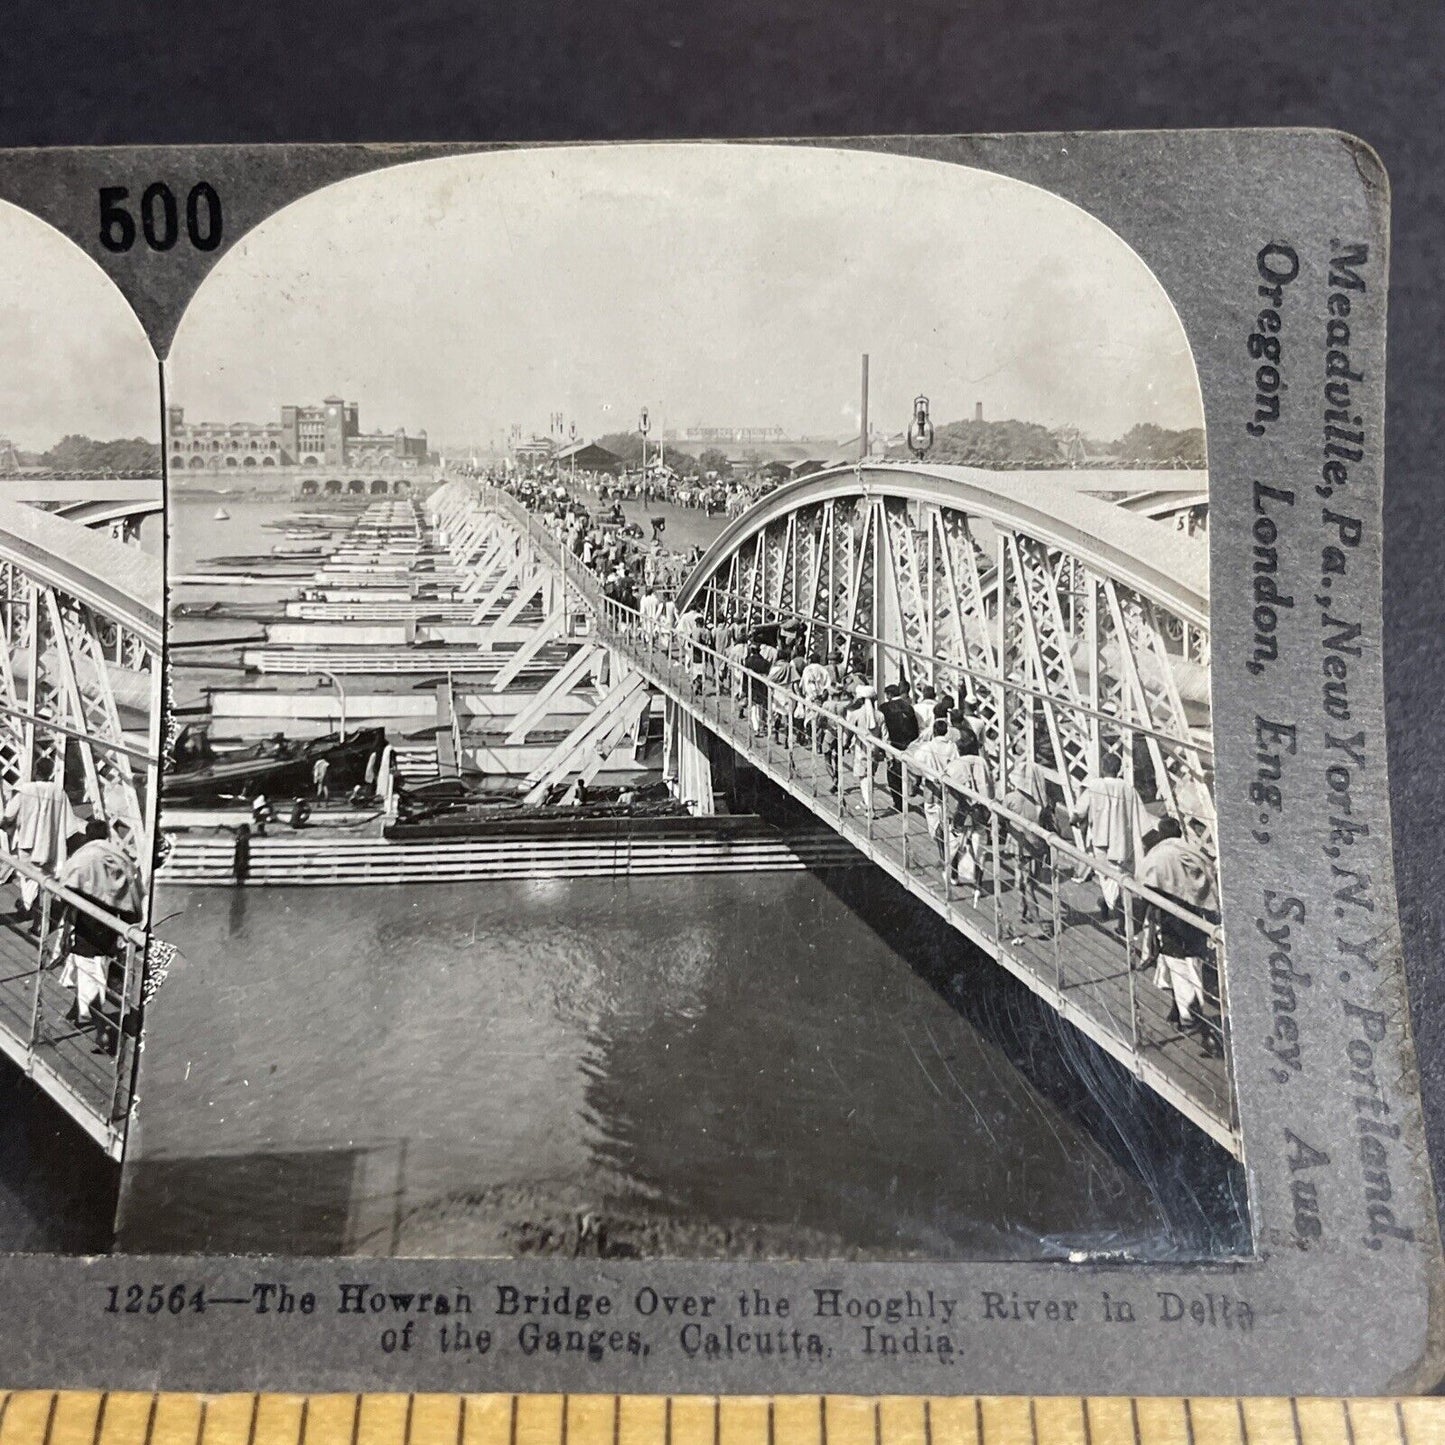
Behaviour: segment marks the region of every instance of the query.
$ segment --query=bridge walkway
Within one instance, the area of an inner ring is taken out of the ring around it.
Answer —
[[[766,688],[765,728],[756,734],[733,692],[737,663],[708,647],[685,644],[674,633],[645,631],[638,614],[603,596],[594,578],[566,557],[559,540],[510,498],[487,498],[492,506],[561,572],[593,621],[592,637],[620,654],[674,704],[824,821],[1223,1147],[1238,1156],[1240,1144],[1227,1058],[1219,984],[1205,984],[1213,1004],[1205,1041],[1182,1033],[1171,1019],[1172,994],[1155,983],[1139,926],[1147,904],[1181,915],[1178,905],[1080,850],[1072,841],[1027,823],[994,799],[972,796],[948,783],[948,813],[963,801],[984,803],[990,819],[979,845],[982,889],[952,881],[920,802],[939,781],[908,756],[870,738],[876,776],[873,810],[865,810],[847,753],[860,743],[841,717],[814,709],[801,730],[773,732],[773,721],[810,711],[793,692],[744,675]],[[1047,845],[1047,863],[1036,871],[1042,925],[1023,926],[1021,875],[1014,838],[1029,833]],[[1101,876],[1115,881],[1128,903],[1110,926],[1097,915]],[[898,768],[905,809],[893,808],[884,776],[889,762]],[[843,752],[842,790],[834,789],[828,753]],[[1217,928],[1211,929],[1217,958],[1223,943]],[[950,852],[963,835],[949,827]]]
[[[112,1157],[120,1157],[134,1069],[143,947],[138,933],[118,951],[124,963],[100,1009],[116,1035],[114,1051],[99,1050],[95,1032],[78,1028],[67,1016],[74,1002],[74,990],[62,986],[60,961],[46,954],[42,938],[12,913],[20,894],[14,878],[0,886],[0,1050],[13,1059]],[[43,886],[56,909],[66,894]]]
[[[4,603],[0,659],[0,795],[9,803],[20,789],[34,783],[59,783],[73,815],[68,833],[95,821],[136,870],[142,919],[133,923],[63,886],[7,833],[0,843],[0,1050],[116,1160],[123,1151],[135,1069],[146,937],[143,925],[154,835],[160,744],[164,577],[159,560],[83,524],[28,505],[0,501],[0,602]],[[109,934],[106,996],[91,1009],[105,1022],[103,1047],[93,1029],[81,1031],[69,1018],[76,990],[64,984],[64,955],[74,939],[67,922],[86,915],[88,943]],[[14,912],[22,880],[34,885],[41,922],[35,934]],[[120,487],[112,495],[125,503],[132,494]]]
[[[1052,848],[1036,913],[1042,921],[1023,921],[1020,871],[1000,811],[994,810],[982,847],[981,892],[952,880],[923,814],[924,776],[900,759],[904,812],[893,806],[885,780],[884,757],[878,759],[872,812],[864,808],[859,784],[845,757],[838,788],[826,755],[805,738],[786,743],[773,733],[774,708],[766,709],[764,734],[756,736],[731,693],[708,680],[696,691],[690,667],[659,649],[639,645],[637,634],[609,627],[605,637],[659,688],[753,766],[829,823],[835,830],[1097,1042],[1172,1101],[1221,1144],[1237,1153],[1230,1086],[1217,1015],[1208,1024],[1213,1042],[1207,1053],[1196,1037],[1183,1035],[1169,1018],[1173,995],[1153,982],[1153,966],[1142,965],[1142,941],[1131,914],[1107,924],[1098,917],[1098,865],[1060,843]]]

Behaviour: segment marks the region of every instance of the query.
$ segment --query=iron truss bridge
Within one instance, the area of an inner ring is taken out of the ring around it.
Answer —
[[[124,917],[63,885],[64,860],[25,849],[12,824],[0,836],[0,1048],[115,1159],[123,1148],[137,1057],[161,722],[163,573],[160,562],[106,532],[151,509],[145,498],[121,498],[115,503],[88,504],[72,519],[23,504],[0,502],[0,609],[5,635],[0,654],[0,796],[8,805],[21,785],[48,779],[62,784],[71,813],[64,830],[75,836],[89,819],[100,819],[136,868],[143,903],[139,916]],[[113,939],[98,1029],[81,1030],[73,1020],[74,991],[63,983],[66,946],[78,925],[93,937]],[[16,916],[22,894],[35,893],[29,918]]]
[[[942,778],[937,768],[858,729],[840,704],[813,706],[791,685],[744,672],[737,642],[721,651],[609,600],[555,530],[503,491],[449,483],[428,504],[460,563],[508,554],[519,579],[546,569],[569,590],[568,632],[583,648],[605,646],[614,658],[598,714],[617,715],[648,691],[666,698],[668,772],[683,797],[701,811],[712,810],[711,765],[719,742],[809,808],[1224,1148],[1239,1155],[1239,1133],[1227,1056],[1220,931],[1087,850],[1087,838],[1068,818],[1105,756],[1117,757],[1154,816],[1171,815],[1210,857],[1217,855],[1210,714],[1207,544],[1196,535],[1208,513],[1200,486],[1135,500],[1148,482],[1109,502],[1046,477],[941,466],[871,464],[821,473],[777,489],[728,526],[700,561],[676,597],[679,612],[699,611],[713,638],[803,636],[809,654],[841,654],[842,667],[881,685],[901,678],[959,699],[981,738],[991,786],[982,792]],[[1142,921],[1148,905],[1205,927],[1218,966],[1205,968],[1206,1031],[1184,1034],[1171,1019],[1172,996],[1148,956]],[[1054,831],[1031,822],[1001,801],[1027,763],[1044,773],[1054,804]],[[1125,903],[1111,920],[1099,917],[1101,882],[1116,884]],[[959,858],[966,850],[974,861],[960,882]]]

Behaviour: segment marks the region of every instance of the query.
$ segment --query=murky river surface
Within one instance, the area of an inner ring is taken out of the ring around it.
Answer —
[[[1159,1256],[1242,1248],[1238,1175],[1219,1154],[883,876],[862,868],[834,872],[342,889],[160,889],[155,916],[185,954],[150,1009],[139,1115],[124,1173],[118,1246],[128,1250],[297,1251],[460,1255],[565,1250],[595,1221],[610,1253],[699,1256],[1024,1257],[1095,1247]]]

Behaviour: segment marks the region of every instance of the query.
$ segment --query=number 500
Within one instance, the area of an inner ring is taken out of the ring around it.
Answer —
[[[176,196],[165,182],[155,182],[145,188],[139,202],[140,232],[150,250],[158,252],[168,251],[175,245],[180,235],[179,210]],[[222,214],[219,196],[209,183],[202,181],[192,187],[185,199],[185,233],[194,249],[211,252],[219,246],[222,235]],[[127,187],[111,186],[99,190],[100,242],[109,252],[122,253],[131,249],[137,238],[137,219],[124,204],[131,196]]]

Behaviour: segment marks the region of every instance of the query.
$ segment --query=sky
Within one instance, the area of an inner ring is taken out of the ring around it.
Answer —
[[[20,208],[0,201],[0,434],[25,451],[45,451],[68,432],[104,439],[141,436],[158,440],[160,407],[156,361],[139,321],[101,269],[65,236]]]
[[[563,412],[582,437],[632,428],[645,404],[656,432],[693,426],[780,427],[789,433],[843,437],[858,426],[859,354],[870,353],[870,418],[886,432],[906,428],[915,394],[928,394],[936,423],[969,417],[980,400],[987,416],[1078,426],[1090,437],[1113,438],[1138,422],[1201,427],[1202,411],[1188,343],[1170,302],[1142,261],[1105,226],[1068,202],[1020,182],[944,163],[821,148],[690,144],[529,150],[413,163],[337,184],[285,208],[224,256],[186,311],[168,363],[168,394],[194,421],[273,420],[284,402],[315,402],[333,393],[360,404],[363,430],[426,429],[433,444],[492,443],[513,424],[545,433],[551,412]]]

